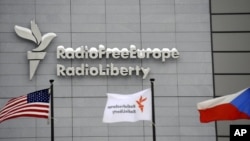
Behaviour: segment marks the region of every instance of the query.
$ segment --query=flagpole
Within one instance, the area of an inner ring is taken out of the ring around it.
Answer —
[[[152,104],[152,123],[153,121],[152,127],[153,137],[153,141],[156,141],[156,136],[155,121],[155,110],[154,106],[155,108],[154,101],[154,83],[155,79],[154,78],[150,78],[151,86],[151,90]]]
[[[54,110],[53,95],[53,84],[54,80],[52,79],[51,78],[50,83],[51,84],[50,89],[51,101],[50,105],[51,109],[50,108],[51,114],[50,112],[51,116],[50,119],[51,117],[51,141],[54,141]]]

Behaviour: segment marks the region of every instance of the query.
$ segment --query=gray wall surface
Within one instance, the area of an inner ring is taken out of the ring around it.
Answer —
[[[214,83],[215,96],[221,96],[234,93],[250,86],[250,69],[249,65],[250,55],[249,53],[250,49],[249,45],[250,37],[249,18],[250,6],[249,8],[250,0],[211,0],[211,4],[212,42],[213,61]],[[230,141],[229,126],[234,125],[245,124],[249,125],[249,120],[238,120],[234,121],[218,121],[216,125],[217,131],[216,135],[218,141]]]
[[[157,141],[216,141],[215,123],[201,124],[199,120],[199,115],[195,104],[213,97],[213,84],[210,30],[209,0],[0,0],[0,107],[4,106],[7,101],[11,98],[44,88],[49,86],[49,80],[54,78],[55,112],[55,135],[56,141],[79,141],[83,140],[94,141],[148,141],[152,140],[151,122],[141,121],[134,123],[122,123],[108,124],[102,123],[103,112],[106,101],[106,92],[121,93],[133,93],[151,86],[148,78],[155,78],[155,93],[156,127]],[[76,48],[82,45],[98,47],[99,43],[111,48],[128,48],[132,43],[139,48],[177,48],[180,53],[180,58],[176,60],[169,60],[164,63],[151,59],[134,61],[130,60],[115,60],[109,59],[80,61],[76,60],[56,60],[56,48],[60,45]],[[89,76],[83,77],[56,77],[56,64],[60,63],[74,66],[83,62],[98,64],[104,64],[112,62],[123,66],[136,65],[152,67],[148,77],[144,80],[140,77],[135,76],[125,77],[120,76],[116,77],[93,77]],[[18,118],[0,123],[0,141],[50,141],[50,126],[45,119],[23,118]],[[14,26],[17,25],[30,28],[30,22],[34,18],[42,33],[53,32],[58,35],[48,47],[46,57],[41,63],[33,79],[29,80],[29,63],[26,57],[28,51],[34,48],[35,44],[17,36],[14,31]]]

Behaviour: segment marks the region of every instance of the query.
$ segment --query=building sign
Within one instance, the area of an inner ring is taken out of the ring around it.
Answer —
[[[167,48],[160,49],[158,48],[150,49],[152,48],[142,49],[137,49],[135,45],[130,45],[130,47],[121,49],[115,48],[107,48],[103,45],[99,45],[99,48],[94,47],[88,48],[88,46],[82,46],[75,49],[71,48],[72,47],[66,48],[63,46],[57,46],[57,59],[84,59],[82,60],[91,59],[103,59],[101,58],[110,59],[121,59],[126,60],[133,61],[133,59],[148,59],[152,58],[154,59],[158,59],[164,62],[168,59],[172,58],[175,59],[179,58],[179,53],[177,49],[173,48],[171,50]],[[136,66],[122,67],[118,67],[113,63],[102,65],[101,63],[97,66],[91,66],[91,64],[86,64],[82,63],[77,67],[70,67],[72,66],[67,67],[61,64],[57,64],[57,76],[88,76],[86,75],[95,76],[119,76],[117,75],[126,76],[137,75],[137,76],[141,75],[144,80],[148,75],[151,69],[148,67],[145,68],[137,65]]]
[[[64,60],[70,60],[75,59],[79,60],[96,59],[120,59],[129,61],[133,61],[136,59],[156,59],[164,62],[168,59],[175,59],[179,58],[179,51],[175,48],[170,49],[166,48],[161,49],[157,48],[137,49],[135,45],[130,45],[129,48],[124,48],[120,49],[116,48],[107,48],[103,45],[99,45],[99,47],[94,47],[82,46],[75,49],[70,47],[58,46],[57,48],[56,55],[57,59]],[[90,64],[82,63],[77,66],[78,67],[66,66],[63,64],[57,64],[56,67],[57,72],[56,73],[58,77],[73,76],[132,76],[130,75],[142,76],[142,79],[145,79],[148,75],[150,71],[150,67],[143,67],[139,65],[131,66],[127,67],[121,66],[118,67],[115,63],[104,64],[106,65],[100,64],[96,66]],[[35,21],[31,21],[31,29],[15,25],[15,31],[17,35],[25,39],[33,41],[37,46],[37,48],[27,52],[27,58],[29,61],[30,69],[30,80],[32,79],[36,71],[40,61],[43,60],[46,54],[44,51],[56,35],[55,33],[47,33],[42,36],[40,31]]]
[[[37,46],[36,48],[31,51],[28,51],[27,54],[27,58],[29,61],[29,62],[30,68],[29,66],[30,74],[30,79],[31,81],[33,77],[41,60],[42,60],[45,58],[46,52],[44,52],[44,51],[56,35],[55,33],[47,33],[42,36],[40,31],[35,21],[31,21],[31,30],[27,28],[19,26],[16,25],[15,28],[14,28],[17,35],[25,39],[33,41]]]

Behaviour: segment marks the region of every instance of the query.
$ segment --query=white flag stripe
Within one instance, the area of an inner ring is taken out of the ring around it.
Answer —
[[[25,109],[30,111],[27,111],[19,112],[21,111],[17,112],[15,112],[11,114],[9,114],[5,116],[2,118],[1,117],[1,121],[3,119],[5,119],[9,117],[17,115],[21,115],[23,113],[29,114],[34,113],[35,114],[36,113],[36,115],[48,115],[48,113],[49,111],[45,109],[46,112],[41,113],[43,112],[36,112],[36,111],[35,109],[34,112],[32,108],[32,110],[27,109]]]
[[[21,96],[19,97],[13,98],[8,101],[6,105],[9,105],[7,104],[12,103],[16,101],[27,97],[25,96]]]
[[[34,105],[38,105],[38,104],[42,106],[49,105],[48,103],[38,103],[40,102],[34,103],[30,103],[26,104],[26,102],[21,102],[23,103],[19,103],[19,104],[12,107],[10,107],[1,112],[0,115],[5,115],[3,114],[10,113],[12,111],[17,111],[15,110],[30,106],[32,107]]]
[[[11,112],[6,112],[6,113],[1,115],[0,118],[4,117],[8,115],[9,115],[23,111],[29,110],[30,111],[35,110],[33,111],[39,110],[44,111],[48,111],[50,110],[46,107],[33,107],[33,105],[28,106],[30,107],[24,106],[23,106],[14,110],[10,111]],[[49,106],[48,104],[47,106]]]
[[[20,112],[18,113],[4,117],[5,118],[0,118],[0,122],[5,121],[3,120],[10,119],[12,117],[20,116],[25,115],[31,115],[44,116],[48,116],[48,113],[34,112]]]
[[[215,107],[215,106],[231,102],[231,101],[237,97],[243,92],[247,89],[243,89],[245,90],[242,90],[234,94],[231,94],[216,98],[204,101],[197,104],[197,108],[200,109],[205,109]]]
[[[2,107],[1,113],[5,112],[3,111],[8,111],[10,109],[14,107],[16,107],[20,105],[24,105],[22,104],[27,103],[26,100],[27,102],[27,98],[23,98],[18,100],[5,104],[7,105],[3,108]]]
[[[3,109],[0,114],[2,114],[9,111],[10,110],[12,110],[16,108],[17,107],[23,106],[23,105],[28,102],[24,101],[22,102],[21,102],[13,106],[10,106]]]

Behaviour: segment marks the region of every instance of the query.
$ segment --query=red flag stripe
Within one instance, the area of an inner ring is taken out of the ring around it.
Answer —
[[[38,112],[43,113],[48,113],[50,112],[46,109],[36,109],[32,108],[34,109],[30,108],[27,108],[23,109],[13,112],[9,114],[5,114],[7,115],[1,117],[0,119],[3,119],[9,116],[13,115],[17,113],[28,112],[36,112],[40,113]]]
[[[17,113],[13,115],[11,115],[2,119],[0,119],[0,123],[6,120],[7,120],[19,117],[31,117],[44,118],[48,118],[48,113],[33,112],[24,112],[22,113]]]
[[[8,104],[16,101],[23,98],[26,98],[25,94],[24,96],[22,96],[10,99],[7,103],[6,106]]]
[[[38,107],[38,108],[41,107],[41,108],[44,107],[48,109],[49,105],[50,104],[44,103],[38,103],[40,104],[36,103],[28,103],[30,104],[25,104],[14,107],[9,108],[9,109],[2,112],[1,113],[0,115],[3,115],[7,113],[12,113],[10,112],[15,111],[22,108],[31,107],[35,107],[33,108]]]
[[[9,111],[13,111],[12,110],[22,106],[26,104],[25,103],[21,103],[12,107],[8,107],[8,108],[3,110],[3,111],[0,112],[0,115],[5,113]]]
[[[7,116],[5,115],[10,115],[14,113],[21,112],[23,110],[27,110],[27,109],[31,111],[36,110],[42,110],[40,111],[44,110],[49,111],[49,105],[25,105],[25,106],[18,108],[15,109],[11,111],[6,112],[6,113],[1,115],[0,118]]]
[[[16,107],[20,105],[26,104],[27,102],[27,98],[23,98],[19,100],[14,102],[8,103],[7,103],[3,109],[2,109],[0,113],[4,112],[5,111],[10,109],[8,108]]]

